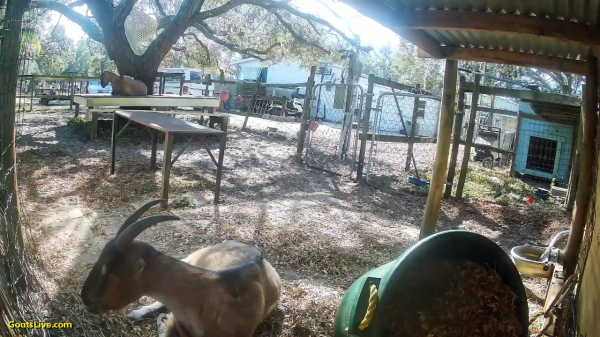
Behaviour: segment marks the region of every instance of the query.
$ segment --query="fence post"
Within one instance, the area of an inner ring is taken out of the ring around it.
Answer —
[[[2,158],[0,164],[0,179],[5,179],[0,185],[0,207],[4,213],[0,213],[0,222],[5,222],[0,233],[6,240],[4,248],[6,256],[7,278],[12,281],[19,290],[23,290],[26,284],[20,262],[23,252],[24,246],[19,216],[19,204],[17,186],[15,124],[16,85],[18,77],[20,44],[21,40],[22,20],[25,11],[30,1],[21,1],[9,0],[6,5],[5,20],[2,26],[3,34],[0,46],[0,153]]]
[[[570,228],[570,233],[565,251],[564,266],[564,275],[565,279],[572,275],[575,269],[584,233],[592,188],[594,184],[592,171],[596,161],[596,148],[595,143],[597,128],[598,83],[597,60],[591,48],[586,61],[586,85],[584,93],[585,111],[583,145],[579,179],[575,211]]]
[[[442,101],[440,121],[434,166],[426,203],[420,234],[421,239],[434,233],[439,216],[439,212],[441,207],[442,194],[448,162],[448,158],[452,134],[452,128],[454,120],[456,89],[456,84],[458,68],[458,62],[455,60],[446,60]]]
[[[366,147],[368,138],[369,127],[370,121],[371,108],[373,100],[374,84],[375,79],[375,75],[370,74],[368,80],[367,98],[365,105],[365,109],[362,120],[362,125],[358,124],[362,129],[359,134],[359,139],[361,140],[360,147],[357,170],[357,181],[360,181],[362,179],[365,162]]]
[[[349,65],[346,84],[348,84],[344,113],[344,117],[342,121],[342,132],[344,132],[342,139],[342,143],[340,149],[341,158],[346,155],[348,148],[350,140],[350,130],[352,130],[352,125],[350,124],[348,128],[348,122],[352,123],[352,118],[353,114],[352,107],[352,101],[354,90],[354,85],[353,87],[355,71],[354,67],[358,54],[354,52],[349,55]]]
[[[461,199],[463,195],[464,186],[467,174],[469,161],[470,160],[471,150],[474,134],[478,104],[479,90],[481,75],[477,74],[475,76],[475,88],[472,94],[469,123],[468,122],[468,127],[465,145],[464,148],[463,160],[461,166],[461,171],[459,177],[456,193],[456,198]]]
[[[448,174],[446,182],[446,188],[444,194],[444,199],[448,199],[451,195],[456,169],[458,154],[460,143],[461,134],[464,115],[464,105],[465,93],[463,89],[465,81],[465,77],[461,75],[460,80],[458,94],[458,102],[454,125],[454,131],[452,143],[451,161],[448,170]]]
[[[306,130],[310,116],[311,112],[311,107],[312,93],[315,82],[316,66],[312,66],[311,69],[310,75],[308,79],[306,87],[304,104],[300,127],[298,143],[297,148],[296,159],[297,163],[302,163],[302,158],[306,135]]]
[[[219,94],[221,98],[221,93],[225,91],[225,82],[224,84],[225,79],[225,75],[223,70],[220,70],[220,76],[221,84]],[[223,109],[224,102],[220,99],[220,104],[219,109]]]
[[[419,108],[420,100],[417,95],[414,100],[413,113],[411,120],[411,129],[409,137],[410,141],[408,142],[407,157],[406,156],[405,172],[409,172],[410,170],[411,159],[413,154],[413,150],[416,133],[416,129],[417,119]],[[416,84],[415,89],[412,91],[417,94],[421,94],[420,93],[421,84]],[[403,112],[399,111],[400,115]]]

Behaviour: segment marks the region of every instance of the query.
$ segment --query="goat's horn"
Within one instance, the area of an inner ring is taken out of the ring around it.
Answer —
[[[116,235],[117,238],[127,227],[128,227],[133,223],[139,219],[142,215],[152,207],[160,203],[166,201],[163,199],[156,199],[148,202],[143,205],[138,209],[129,217],[126,219],[120,228]]]
[[[132,224],[126,229],[116,238],[115,242],[115,246],[118,251],[124,252],[132,241],[141,233],[148,228],[152,226],[161,222],[179,220],[180,218],[175,216],[163,215],[157,215],[144,218]]]

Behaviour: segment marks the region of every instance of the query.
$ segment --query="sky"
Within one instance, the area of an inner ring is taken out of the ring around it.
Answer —
[[[361,45],[370,45],[376,48],[380,47],[386,44],[394,44],[399,40],[396,34],[369,18],[362,15],[347,5],[329,0],[294,0],[294,6],[305,12],[321,17],[329,22],[337,28],[349,35],[353,33],[361,37]],[[54,26],[60,18],[60,24],[64,25],[67,36],[76,42],[86,35],[78,25],[72,22],[65,17],[61,18],[59,13],[52,11],[52,19],[48,26]],[[80,7],[74,9],[84,15],[87,9],[85,5]],[[334,14],[321,2],[326,2],[329,6],[336,14]]]

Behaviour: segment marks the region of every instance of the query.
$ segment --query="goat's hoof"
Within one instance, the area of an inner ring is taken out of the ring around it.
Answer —
[[[154,315],[154,311],[148,310],[146,308],[142,307],[142,308],[135,310],[133,310],[127,314],[127,318],[134,321],[145,319],[150,317]]]

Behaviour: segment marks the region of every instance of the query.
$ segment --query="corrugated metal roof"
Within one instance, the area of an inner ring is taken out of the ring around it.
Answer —
[[[479,11],[498,13],[516,14],[529,15],[580,22],[593,25],[597,25],[600,14],[600,1],[596,0],[372,0],[372,2],[380,2],[397,11],[406,10],[446,10]]]
[[[384,6],[387,11],[437,10],[450,11],[460,11],[496,13],[508,15],[523,15],[571,21],[594,26],[600,22],[600,0],[370,0],[361,5],[361,1],[353,0],[340,0],[350,4],[360,11],[360,6]],[[443,46],[447,46],[467,48],[477,48],[512,51],[545,55],[576,60],[584,60],[587,53],[588,47],[580,43],[564,41],[552,38],[506,32],[487,32],[479,30],[454,30],[422,29],[425,33],[437,40]],[[394,29],[388,22],[389,28]],[[372,18],[377,20],[377,16]]]

